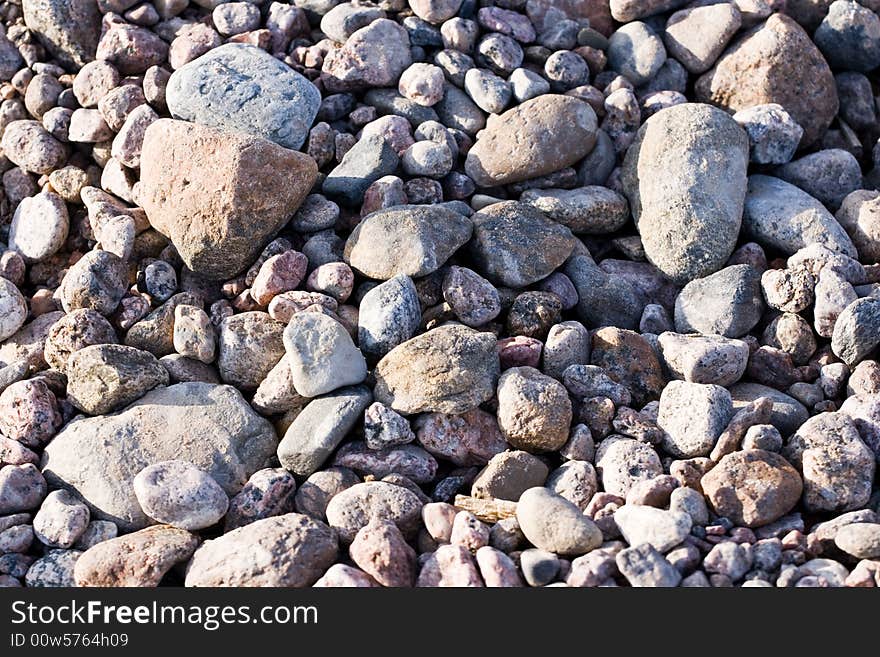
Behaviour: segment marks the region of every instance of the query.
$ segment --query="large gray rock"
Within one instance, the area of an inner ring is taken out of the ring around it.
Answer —
[[[200,383],[183,383],[151,391],[140,400],[114,415],[75,420],[67,425],[46,448],[41,464],[44,474],[53,486],[69,489],[80,495],[98,518],[111,520],[127,531],[144,527],[150,522],[141,509],[133,490],[133,478],[146,466],[165,460],[186,460],[211,475],[230,496],[236,494],[254,472],[266,466],[275,452],[277,439],[271,424],[254,412],[236,389],[229,386]]]
[[[858,257],[857,252],[846,232],[829,211],[819,201],[797,187],[778,178],[762,175],[752,175],[749,179],[743,215],[743,230],[764,246],[768,246],[790,255],[812,243],[819,243],[831,250],[853,257]]]
[[[192,587],[304,587],[312,585],[337,558],[338,546],[336,533],[324,523],[300,514],[292,513],[260,520],[227,533],[216,539],[204,542],[196,551],[187,568],[185,586]]]
[[[725,112],[704,104],[682,104],[658,112],[643,125],[627,153],[622,170],[622,180],[648,259],[671,279],[680,284],[716,271],[724,265],[735,247],[740,228],[747,181],[746,172],[749,159],[749,140],[741,127]]]
[[[95,0],[24,0],[21,4],[26,25],[37,37],[50,54],[71,70],[76,70],[94,59],[101,31],[101,13]]]
[[[166,103],[173,117],[213,127],[240,131],[270,140],[290,149],[299,149],[304,142],[320,106],[321,98],[318,90],[311,82],[265,51],[249,44],[229,43],[212,50],[175,71],[170,77],[166,91]]]
[[[364,358],[343,326],[336,320],[321,313],[303,312],[293,316],[284,331],[284,346],[289,362],[291,380],[296,391],[304,397],[316,397],[345,386],[361,383],[367,376],[367,366]]]
[[[307,477],[319,469],[324,462],[354,427],[372,401],[372,395],[369,389],[364,386],[356,386],[339,390],[311,401],[299,414],[287,430],[278,447],[277,453],[279,461],[284,468],[297,475]]]

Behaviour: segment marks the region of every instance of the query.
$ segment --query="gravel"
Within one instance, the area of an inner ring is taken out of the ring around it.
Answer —
[[[880,449],[880,240],[875,89],[880,55],[880,6],[875,2],[686,2],[682,0],[350,2],[299,0],[293,4],[170,0],[27,0],[9,3],[0,20],[0,306],[0,584],[7,586],[519,586],[879,587],[876,466]]]

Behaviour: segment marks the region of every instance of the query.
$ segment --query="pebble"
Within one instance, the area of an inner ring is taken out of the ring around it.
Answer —
[[[729,518],[738,524],[750,527],[761,527],[777,520],[790,511],[799,500],[803,487],[800,475],[786,459],[778,454],[761,450],[736,451],[723,457],[714,468],[701,478],[701,485],[710,504],[717,514]]]
[[[880,554],[880,524],[872,523],[854,523],[842,527],[836,534],[834,538],[835,545],[848,554],[860,559],[876,559]]]
[[[412,587],[414,582],[416,573],[416,553],[406,542],[396,524],[390,520],[374,518],[357,532],[349,548],[352,561],[383,586],[390,587]]]
[[[775,172],[779,178],[797,186],[821,202],[832,211],[836,211],[846,196],[862,187],[862,173],[857,160],[850,152],[840,149],[826,149],[807,155],[778,167]]]
[[[697,74],[702,73],[711,68],[741,25],[742,21],[739,9],[733,4],[721,3],[682,9],[672,14],[668,19],[664,33],[664,43],[671,56],[678,60],[690,73]]]
[[[728,424],[733,414],[732,400],[728,391],[719,385],[672,381],[665,387],[661,396],[657,423],[664,430],[663,447],[669,454],[679,458],[690,458],[698,456],[708,456],[721,433]]]
[[[648,506],[627,504],[618,509],[614,514],[614,520],[626,541],[632,546],[648,544],[661,553],[667,552],[684,541],[691,531],[692,520],[689,514],[677,511],[669,511]]]
[[[215,525],[225,514],[229,505],[229,499],[218,483],[207,473],[187,462],[179,460],[157,462],[141,470],[133,479],[133,489],[139,503],[145,514],[156,521],[184,530],[194,531]]]
[[[240,492],[228,500],[228,510],[224,519],[224,528],[227,532],[265,518],[283,515],[294,510],[294,494],[297,488],[295,477],[282,468],[267,468],[255,472],[248,480]]]
[[[533,368],[521,367],[508,369],[498,380],[498,424],[506,440],[517,449],[539,452],[556,450],[567,441],[572,417],[572,408],[565,388],[558,382]]]
[[[198,538],[189,532],[163,525],[157,525],[99,543],[82,553],[76,562],[73,571],[76,586],[83,587],[156,587],[169,570],[177,564],[189,560],[198,545]]]
[[[664,556],[648,543],[647,543],[620,550],[615,559],[620,572],[633,587],[677,587],[682,580],[682,576]]]
[[[478,498],[517,501],[525,490],[538,486],[543,486],[548,479],[548,468],[544,462],[527,452],[516,450],[507,450],[492,456],[486,465],[475,477],[471,489],[471,496]]]
[[[745,130],[749,138],[750,150],[750,161],[759,164],[784,164],[791,161],[804,134],[804,130],[780,104],[769,103],[745,108],[738,111],[732,117]]]
[[[413,423],[418,442],[432,454],[460,466],[484,465],[495,455],[504,451],[507,445],[494,416],[478,408],[459,414],[427,413],[419,415]]]
[[[83,552],[79,550],[50,550],[42,557],[32,563],[25,576],[25,582],[28,587],[72,587],[77,586],[74,575],[75,565]]]
[[[661,474],[663,470],[658,454],[652,447],[634,439],[618,436],[610,436],[597,445],[595,457],[596,470],[604,490],[609,493],[625,498],[633,485],[640,481],[649,480]]]
[[[372,401],[372,396],[365,386],[354,386],[339,389],[312,400],[296,417],[287,429],[277,448],[278,459],[282,466],[296,475],[307,477],[316,472],[352,429]]]
[[[40,122],[32,120],[15,120],[8,124],[4,130],[0,144],[6,157],[14,164],[29,172],[46,175],[64,165],[68,156],[67,148],[51,134],[44,129]]]
[[[5,340],[16,333],[24,325],[28,315],[28,307],[24,297],[14,283],[5,278],[0,277],[0,341]]]
[[[65,427],[44,450],[43,463],[54,487],[61,485],[74,491],[93,509],[101,509],[98,519],[115,521],[123,531],[145,527],[148,522],[132,490],[132,480],[141,469],[156,462],[179,459],[181,445],[187,445],[186,460],[212,476],[230,496],[238,493],[250,475],[262,468],[275,451],[277,438],[270,424],[253,411],[238,391],[228,386],[199,383],[180,383],[154,389],[132,405],[112,415],[81,419]],[[193,435],[199,435],[197,443],[190,440]]]
[[[35,450],[50,441],[63,423],[56,397],[43,380],[32,379],[19,381],[8,385],[0,396],[0,430],[7,437]]]
[[[714,67],[698,79],[695,86],[696,97],[703,102],[712,102],[727,110],[735,112],[747,108],[771,103],[781,105],[804,130],[801,146],[806,147],[817,141],[836,115],[839,106],[832,73],[821,53],[805,31],[791,17],[777,13],[770,16],[759,28],[752,30],[720,57]]]
[[[337,535],[326,525],[301,514],[292,513],[259,520],[201,544],[193,555],[186,569],[186,586],[212,587],[221,586],[278,586],[299,588],[313,585],[336,560],[338,552]]]
[[[284,331],[284,348],[290,359],[291,378],[298,393],[306,397],[315,397],[348,385],[360,384],[367,375],[366,361],[341,323],[321,313],[300,313],[292,317]]]
[[[501,115],[487,127],[468,154],[465,163],[465,172],[480,186],[485,187],[516,182],[547,174],[575,163],[589,153],[595,143],[597,126],[595,113],[587,104],[572,97],[549,94],[529,100]],[[520,141],[516,144],[506,137],[514,133],[520,135]],[[557,130],[560,125],[566,125],[566,131]]]
[[[851,367],[856,365],[870,354],[880,343],[880,299],[873,297],[868,297],[857,299],[845,307],[834,323],[831,345],[833,352]]]
[[[168,119],[161,119],[150,124],[144,135],[139,199],[153,227],[168,236],[189,268],[209,278],[224,279],[239,273],[252,263],[270,237],[286,223],[291,213],[305,198],[317,176],[317,168],[309,157],[260,138]],[[266,198],[265,191],[270,189],[284,191]]]
[[[266,312],[252,311],[230,316],[222,320],[218,329],[217,365],[221,379],[225,382],[238,386],[246,390],[255,390],[285,353],[285,345],[282,337],[286,329],[282,323],[272,319]]]
[[[527,489],[520,497],[517,505],[516,516],[525,537],[537,548],[558,554],[567,555],[572,554],[577,555],[584,554],[598,547],[602,541],[602,534],[594,522],[580,512],[579,508],[564,498],[541,487]]]
[[[684,287],[675,302],[675,326],[679,333],[698,333],[719,335],[729,338],[738,338],[744,336],[759,322],[764,309],[760,273],[750,265],[743,264],[727,267],[706,277],[693,280]]]
[[[342,543],[351,543],[360,529],[368,525],[372,519],[392,521],[406,538],[413,537],[419,525],[422,503],[414,493],[403,487],[380,481],[372,481],[354,485],[335,495],[328,504],[326,513],[329,525],[336,530]]]
[[[444,78],[442,69],[434,65],[423,63],[414,63],[402,72],[398,84],[398,92],[404,97],[421,106],[429,107],[435,105],[442,100],[444,93]]]
[[[70,493],[64,490],[56,490],[48,494],[33,519],[33,533],[39,541],[48,547],[65,549],[74,546],[89,526],[90,514],[88,507],[81,503]]]
[[[111,344],[98,344],[84,347],[72,354],[68,360],[66,370],[68,381],[68,400],[77,408],[92,415],[99,415],[114,411],[133,402],[154,387],[168,384],[168,375],[165,369],[151,353],[128,346]]]
[[[390,406],[393,410],[407,414],[429,412],[460,414],[475,408],[494,395],[499,369],[494,336],[486,333],[479,333],[463,326],[443,326],[411,339],[396,347],[380,360],[374,371],[376,382],[374,393],[376,400]]]
[[[406,30],[394,22],[386,19],[378,19],[366,26],[357,30],[348,38],[343,46],[328,53],[323,62],[321,80],[328,91],[335,92],[356,90],[366,87],[383,87],[396,85],[402,73],[412,62],[409,48],[410,42]],[[374,43],[384,44],[381,49],[373,48]]]
[[[851,1],[839,0],[829,5],[828,12],[814,34],[814,40],[831,67],[854,71],[866,72],[880,65],[880,19],[873,10]]]

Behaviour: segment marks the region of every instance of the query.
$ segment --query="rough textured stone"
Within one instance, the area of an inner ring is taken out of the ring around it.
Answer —
[[[76,70],[95,58],[95,54],[101,30],[101,11],[96,2],[89,0],[24,0],[21,5],[26,26],[35,34],[46,49],[65,66],[72,70]]]
[[[172,117],[216,128],[243,132],[272,141],[286,148],[296,150],[303,145],[320,106],[320,94],[313,84],[289,67],[259,48],[241,43],[230,43],[214,49],[175,71],[169,79],[166,91],[166,101]]]
[[[390,520],[396,524],[406,538],[410,538],[414,535],[420,523],[422,503],[414,493],[402,487],[385,482],[373,481],[354,485],[333,497],[327,507],[327,517],[329,525],[336,529],[342,542],[349,543],[354,539],[358,531],[373,519]]]
[[[498,357],[495,348],[496,340],[492,334],[480,333],[463,326],[443,326],[416,337],[394,348],[379,362],[374,371],[376,382],[374,393],[377,400],[402,413],[409,414],[433,411],[443,413],[459,414],[471,410],[493,396],[499,371]]]
[[[295,314],[284,330],[284,346],[288,356],[292,382],[297,392],[304,397],[315,397],[342,387],[361,383],[367,376],[367,367],[364,358],[346,330],[339,322],[321,313],[308,313]]]
[[[149,126],[144,137],[139,198],[153,227],[170,238],[187,266],[205,276],[223,279],[239,273],[253,262],[265,244],[288,220],[309,192],[317,174],[317,168],[312,158],[259,138],[178,121],[160,119]]]
[[[682,283],[715,272],[727,261],[734,249],[739,232],[746,189],[746,170],[749,158],[748,139],[744,131],[724,112],[703,104],[681,104],[655,114],[644,124],[627,153],[623,168],[622,179],[648,259],[675,282]]]
[[[263,519],[229,532],[218,538],[205,542],[197,549],[187,567],[185,586],[206,587],[304,587],[312,585],[336,559],[338,550],[336,533],[325,524],[300,514],[292,513],[276,517]]]

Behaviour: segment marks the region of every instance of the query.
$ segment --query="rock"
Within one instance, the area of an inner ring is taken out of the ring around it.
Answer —
[[[616,563],[621,573],[633,587],[677,587],[682,580],[682,576],[662,554],[649,544],[646,543],[621,550],[616,556]]]
[[[559,382],[530,367],[509,368],[498,380],[498,424],[505,438],[514,448],[538,452],[558,450],[567,440],[572,417],[572,407],[566,390]]]
[[[683,9],[671,15],[667,22],[664,37],[666,48],[690,73],[696,74],[703,73],[711,67],[721,54],[729,41],[739,29],[742,21],[740,12],[734,4],[720,3]]]
[[[212,50],[175,71],[169,79],[166,91],[166,102],[173,117],[211,127],[242,132],[274,142],[288,149],[297,150],[303,145],[320,106],[320,94],[315,86],[297,72],[259,48],[242,43],[228,43]]]
[[[28,308],[26,300],[14,283],[5,278],[0,277],[0,343],[13,335],[24,325],[28,315]]]
[[[633,20],[667,12],[680,6],[686,4],[685,0],[610,0],[608,3],[611,16],[616,20],[622,22],[628,22]]]
[[[83,553],[79,550],[51,550],[31,565],[25,577],[26,586],[31,588],[42,587],[72,587],[76,586],[74,575],[75,564]]]
[[[55,193],[46,191],[22,200],[15,212],[9,230],[9,248],[20,253],[27,263],[33,263],[45,260],[56,253],[63,245],[67,238],[69,229],[69,221],[67,209],[63,199]]]
[[[285,353],[283,338],[284,325],[263,312],[253,311],[229,316],[220,323],[219,332],[217,364],[221,379],[225,382],[239,387],[244,390],[255,390]]]
[[[472,231],[472,220],[452,210],[439,206],[409,205],[388,208],[376,211],[364,217],[352,232],[345,245],[345,260],[358,272],[368,277],[381,280],[388,280],[400,275],[418,278],[434,272],[442,266],[450,256],[470,239]],[[395,249],[387,248],[394,243]]]
[[[141,158],[142,164],[138,198],[154,228],[170,238],[186,265],[203,276],[224,279],[238,274],[255,260],[265,244],[288,220],[310,190],[316,178],[317,168],[312,158],[256,137],[223,131],[180,121],[161,119],[147,127]]]
[[[589,462],[577,460],[571,460],[565,462],[558,468],[551,473],[546,482],[546,487],[555,493],[560,495],[580,508],[585,509],[597,491],[597,479],[595,469]]]
[[[224,522],[224,531],[229,531],[249,524],[257,520],[285,514],[294,511],[294,493],[296,489],[296,480],[290,473],[281,468],[268,468],[258,471],[252,475],[241,491],[230,500]]]
[[[143,528],[148,522],[132,490],[132,480],[143,468],[157,462],[182,458],[211,475],[229,495],[234,495],[242,488],[251,474],[264,467],[275,451],[276,437],[271,425],[252,411],[238,391],[231,387],[199,383],[183,383],[153,390],[132,405],[113,415],[78,420],[67,425],[46,448],[41,465],[48,479],[56,486],[72,490],[82,498],[98,518],[112,520],[124,530]]]
[[[35,537],[48,547],[61,548],[69,548],[73,546],[86,530],[89,524],[90,514],[88,508],[67,491],[59,490],[51,493],[47,496],[33,520],[33,529]]]
[[[332,93],[357,90],[369,87],[383,87],[396,86],[401,74],[412,62],[409,36],[403,27],[391,20],[381,18],[357,30],[347,39],[343,47],[330,51],[324,58],[321,79],[326,89]]]
[[[745,372],[749,356],[749,348],[746,342],[713,335],[686,335],[670,332],[665,332],[659,335],[658,342],[663,363],[672,375],[692,383],[711,384],[727,387],[737,382]]]
[[[174,318],[177,306],[186,305],[201,307],[203,302],[200,297],[188,292],[182,292],[173,296],[155,310],[129,328],[125,336],[125,343],[130,346],[145,350],[160,358],[174,353]],[[246,320],[236,320],[241,324],[247,324]]]
[[[363,202],[366,193],[371,184],[387,175],[393,174],[397,169],[399,162],[399,157],[390,140],[379,134],[364,135],[347,151],[339,164],[325,178],[321,189],[324,194],[337,198],[345,205],[358,205]]]
[[[595,114],[588,104],[570,96],[547,94],[527,101],[501,115],[488,126],[466,157],[465,171],[479,186],[486,187],[512,183],[548,174],[573,164],[588,154],[595,144],[597,127]],[[516,142],[508,138],[510,134],[520,135]]]
[[[418,587],[482,587],[484,584],[478,572],[471,553],[464,547],[456,545],[441,545],[425,562],[419,574],[416,585]]]
[[[101,30],[101,11],[96,3],[89,0],[25,0],[21,5],[26,26],[39,40],[49,53],[70,70],[77,70],[95,58],[95,54]]]
[[[410,427],[409,422],[402,416],[381,403],[375,402],[365,410],[364,421],[364,436],[367,447],[374,450],[378,450],[412,442],[415,438],[415,435]]]
[[[63,422],[55,396],[44,380],[31,379],[12,383],[0,395],[0,432],[9,438],[16,441],[29,448],[38,449],[52,438]]]
[[[346,468],[338,467],[332,467],[325,470],[319,471],[308,477],[296,493],[295,502],[296,510],[317,519],[322,520],[326,518],[325,511],[330,499],[338,493],[362,481],[353,471]]]
[[[657,423],[665,432],[663,447],[670,454],[679,458],[689,458],[708,455],[733,415],[733,408],[730,393],[724,388],[717,385],[672,381],[665,387],[661,396]]]
[[[880,524],[872,523],[854,523],[842,527],[836,534],[834,538],[835,545],[845,552],[859,559],[877,559],[880,555]]]
[[[573,189],[529,189],[522,193],[519,201],[531,204],[546,214],[549,218],[566,226],[575,233],[598,234],[611,233],[623,227],[629,219],[629,208],[626,198],[611,189],[599,186],[587,186]]]
[[[629,390],[635,405],[640,406],[659,397],[665,383],[660,364],[654,351],[648,342],[637,333],[609,326],[597,330],[593,334],[592,343],[591,364],[603,368],[609,377]]]
[[[864,507],[870,497],[875,468],[874,454],[863,442],[853,421],[846,414],[827,412],[811,417],[789,438],[782,454],[801,471],[803,478],[803,502],[806,509],[813,512],[848,511]]]
[[[772,15],[761,25],[743,34],[720,58],[714,68],[698,79],[695,88],[697,98],[704,102],[711,102],[729,111],[737,111],[758,105],[774,103],[782,106],[805,131],[801,146],[806,147],[816,142],[823,134],[837,113],[839,105],[833,77],[828,65],[805,31],[791,17],[778,13]]]
[[[780,104],[770,103],[740,110],[733,115],[734,120],[744,128],[749,137],[751,161],[758,164],[784,164],[792,160],[804,133],[803,129]]]
[[[625,498],[632,486],[637,482],[651,479],[662,474],[663,470],[659,456],[651,446],[630,438],[614,435],[602,441],[596,451],[595,461],[597,473],[606,492]]]
[[[102,27],[102,34],[96,50],[96,59],[107,61],[114,65],[122,75],[138,75],[147,72],[151,67],[163,65],[169,54],[169,47],[163,39],[148,29],[127,23],[116,16],[105,15]],[[203,32],[210,36],[214,31],[203,28]]]
[[[837,211],[845,197],[852,192],[861,189],[863,185],[863,178],[859,163],[851,153],[845,150],[831,148],[812,153],[778,167],[775,172],[779,178],[797,186],[818,200],[833,211]]]
[[[140,471],[133,480],[133,488],[139,504],[146,515],[160,523],[191,531],[207,528],[217,523],[226,513],[229,503],[226,493],[210,475],[189,463],[181,460],[171,460],[152,464]]]
[[[846,231],[851,239],[860,259],[864,261],[877,261],[880,257],[880,200],[880,192],[868,190],[858,190],[848,195],[843,201],[835,216],[838,222]]]
[[[277,449],[278,459],[282,466],[296,475],[306,477],[316,472],[354,427],[373,399],[369,389],[362,385],[337,390],[309,402],[287,429]]]
[[[376,382],[374,393],[376,400],[401,413],[410,414],[434,411],[442,413],[459,414],[471,410],[493,396],[499,371],[498,357],[495,348],[495,337],[488,333],[479,333],[463,326],[440,327],[405,342],[392,350],[380,360],[374,371]]]
[[[112,344],[99,344],[85,347],[72,354],[68,360],[66,370],[68,379],[67,398],[76,408],[92,415],[102,415],[119,409],[138,399],[151,389],[168,383],[168,373],[152,354],[132,347]]]
[[[746,334],[760,321],[764,308],[763,298],[761,292],[761,275],[753,266],[745,264],[729,266],[706,277],[693,280],[684,287],[675,302],[675,325],[678,333],[694,333],[715,334],[730,338],[739,338]]]
[[[349,549],[352,561],[383,586],[390,587],[411,587],[415,579],[416,569],[416,553],[407,543],[395,523],[389,520],[373,519],[358,531]]]
[[[681,543],[689,535],[692,524],[692,519],[688,514],[677,511],[669,511],[648,506],[626,504],[618,509],[614,514],[614,520],[627,542],[633,547],[648,543],[659,552],[667,552]]]
[[[291,379],[297,392],[304,397],[315,397],[332,391],[344,386],[361,383],[367,376],[367,367],[363,356],[342,324],[322,313],[304,312],[293,316],[284,330],[284,345],[289,361]]]
[[[538,486],[543,486],[548,476],[548,468],[541,460],[527,452],[508,450],[495,455],[489,461],[485,468],[478,473],[473,482],[470,495],[477,498],[510,500],[516,502],[525,490]]]
[[[461,414],[426,413],[419,416],[414,423],[419,443],[432,454],[460,466],[483,465],[492,458],[506,449],[507,445],[494,416],[478,408],[474,409]]]
[[[854,301],[841,312],[834,324],[831,347],[833,352],[846,363],[852,367],[867,357],[880,343],[880,299],[873,297],[865,297]]]
[[[752,555],[747,546],[731,542],[724,542],[714,546],[705,557],[703,566],[706,572],[720,574],[727,577],[733,582],[739,581],[752,568]]]
[[[36,370],[43,368],[45,364],[44,355],[44,346],[49,329],[65,314],[60,311],[53,311],[38,316],[32,321],[26,324],[17,332],[0,344],[0,362],[12,364],[23,361],[28,366]]]
[[[68,156],[67,147],[44,129],[40,122],[29,120],[15,120],[8,124],[4,130],[0,144],[6,157],[25,171],[47,175],[64,165]]]
[[[162,525],[157,525],[102,542],[84,552],[78,559],[74,568],[74,577],[77,587],[156,587],[169,570],[177,564],[189,560],[199,543],[197,536],[187,531]]]
[[[643,124],[623,163],[622,180],[649,261],[675,282],[681,284],[720,270],[736,246],[746,189],[746,171],[749,159],[747,135],[725,112],[700,104],[681,104],[658,113]]]
[[[868,72],[880,65],[880,19],[875,12],[876,6],[870,8],[853,1],[839,0],[831,3],[828,12],[814,34],[814,40],[831,67],[852,71]]]
[[[361,299],[358,317],[358,344],[362,350],[373,355],[382,356],[415,335],[421,322],[421,309],[416,288],[411,278],[404,275],[398,275],[372,289]]]
[[[800,477],[795,469],[780,455],[762,450],[745,450],[726,455],[699,481],[708,500],[717,514],[747,527],[761,527],[775,521],[790,511],[799,500],[803,486]]]
[[[821,244],[832,251],[853,257],[857,255],[855,248],[844,230],[820,202],[793,185],[777,178],[761,175],[754,175],[749,178],[749,183],[743,215],[743,229],[762,244],[776,248],[786,254],[792,254],[813,243]]]
[[[339,563],[332,565],[318,581],[312,587],[319,588],[329,587],[348,588],[377,588],[378,586],[374,579],[359,569]]]
[[[536,548],[564,555],[573,554],[577,555],[584,554],[598,547],[602,542],[602,533],[592,520],[583,514],[579,508],[564,498],[542,487],[527,489],[520,497],[517,506],[516,517],[525,536]]]
[[[328,504],[326,513],[329,525],[338,531],[341,542],[348,544],[353,541],[358,531],[372,520],[389,520],[395,523],[406,538],[413,537],[419,525],[422,503],[414,493],[403,487],[384,482],[372,481],[352,486],[334,496]]]
[[[498,292],[491,283],[472,270],[463,267],[451,266],[445,275],[442,283],[444,300],[449,303],[453,311],[461,322],[468,326],[475,328],[483,325],[495,318],[501,311],[500,298]]]
[[[573,255],[566,264],[563,272],[571,281],[578,295],[577,310],[578,316],[588,327],[595,328],[606,326],[615,326],[632,329],[637,328],[643,309],[643,305],[632,285],[620,277],[609,274],[595,264],[591,257],[581,255]]]
[[[300,514],[290,514],[259,520],[204,543],[197,549],[187,567],[185,585],[189,587],[259,587],[272,586],[301,588],[312,585],[336,559],[338,552],[336,533],[325,524]]]
[[[730,388],[731,395],[733,400],[734,411],[737,411],[745,405],[761,397],[769,397],[773,403],[771,414],[770,423],[777,427],[784,436],[788,436],[795,431],[808,419],[809,415],[806,408],[798,401],[792,397],[775,389],[760,384],[748,382],[749,383],[738,383]]]
[[[491,281],[510,287],[521,288],[543,279],[564,263],[573,250],[576,240],[569,229],[548,219],[544,214],[530,205],[511,201],[506,201],[485,207],[471,217],[474,227],[474,234],[470,246],[470,252],[480,272]]]
[[[609,67],[629,80],[633,85],[640,86],[650,81],[659,71],[666,59],[666,50],[660,37],[645,23],[635,20],[620,27],[610,36],[607,54]]]
[[[46,496],[47,486],[45,479],[38,469],[32,463],[26,463],[22,465],[7,465],[0,467],[0,514],[6,514],[32,510],[37,508]]]
[[[334,465],[346,467],[360,473],[396,483],[385,478],[392,474],[405,477],[416,484],[427,484],[435,479],[438,467],[436,460],[426,451],[420,447],[412,445],[404,445],[375,450],[368,448],[364,442],[352,441],[339,449],[333,461]]]

